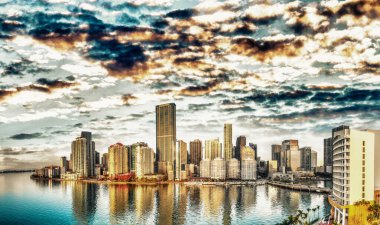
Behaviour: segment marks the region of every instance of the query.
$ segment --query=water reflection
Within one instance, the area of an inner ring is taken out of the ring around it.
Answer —
[[[89,224],[94,222],[94,215],[96,211],[97,205],[97,198],[99,186],[97,184],[91,183],[73,182],[72,189],[72,208],[74,212],[75,217],[79,224]]]
[[[256,224],[273,224],[294,213],[299,209],[305,210],[320,205],[321,216],[327,214],[330,208],[325,195],[291,191],[266,185],[260,186],[240,186],[236,185],[228,186],[191,186],[176,184],[154,185],[141,185],[103,184],[76,182],[67,182],[37,181],[38,187],[46,187],[53,192],[58,192],[62,195],[71,195],[71,208],[72,222],[80,224],[176,224],[239,224],[243,223]]]

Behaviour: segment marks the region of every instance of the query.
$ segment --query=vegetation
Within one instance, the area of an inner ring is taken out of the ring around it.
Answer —
[[[319,212],[320,206],[318,206],[314,208],[309,208],[306,210],[305,211],[301,210],[297,210],[297,212],[295,215],[291,215],[289,216],[281,222],[276,224],[277,225],[309,225],[317,219],[319,219]],[[318,209],[318,217],[315,216],[315,213]],[[311,215],[310,211],[313,211],[313,215]]]
[[[354,203],[353,207],[350,207],[349,220],[349,224],[363,224],[376,225],[380,225],[380,204],[373,202],[362,200],[355,203]]]

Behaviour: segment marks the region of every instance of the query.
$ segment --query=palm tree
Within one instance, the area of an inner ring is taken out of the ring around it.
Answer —
[[[318,212],[318,218],[320,218],[319,213],[320,206],[319,205],[317,206]]]
[[[312,210],[314,215],[314,220],[315,218],[315,212],[317,209],[318,208],[313,208]]]
[[[307,215],[309,224],[310,222],[310,220],[309,213],[311,209],[309,208],[307,208],[307,213],[308,211]]]

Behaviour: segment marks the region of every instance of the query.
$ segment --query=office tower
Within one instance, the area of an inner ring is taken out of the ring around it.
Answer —
[[[241,147],[247,146],[246,145],[246,137],[244,136],[239,136],[236,141],[235,151],[234,158],[239,159],[237,160],[241,160],[241,156],[240,151],[241,153]]]
[[[83,131],[81,133],[81,137],[86,139],[86,156],[85,165],[86,169],[88,172],[88,176],[94,176],[95,174],[95,143],[96,142],[92,141],[92,134],[91,132]]]
[[[154,172],[154,153],[153,149],[147,146],[141,145],[137,145],[134,152],[135,156],[134,158],[135,160],[135,173],[138,178],[140,178],[144,176],[144,175],[153,174]]]
[[[240,150],[241,158],[241,179],[244,180],[256,180],[257,174],[257,163],[255,159],[255,153],[253,149],[247,146],[241,146],[241,152]]]
[[[128,153],[126,148],[123,144],[119,143],[110,146],[108,150],[109,158],[108,173],[110,177],[114,177],[119,174],[124,174],[128,173]]]
[[[188,164],[187,161],[188,163],[188,158],[187,143],[181,140],[179,141],[177,142],[179,142],[180,156],[180,161],[181,165]]]
[[[311,152],[311,169],[314,170],[317,166],[317,152],[313,150]]]
[[[130,171],[136,173],[137,169],[137,155],[140,148],[144,147],[148,147],[147,143],[143,142],[138,142],[131,145],[125,147],[128,149],[128,167]]]
[[[211,161],[211,179],[221,180],[225,180],[226,178],[226,161],[223,159],[218,157]]]
[[[331,137],[329,138],[324,139],[324,163],[325,173],[332,173],[332,139]]]
[[[109,162],[108,158],[109,160],[108,153],[104,153],[102,157],[102,165],[105,170],[108,171],[108,163]]]
[[[312,169],[312,151],[310,147],[302,147],[304,148],[300,148],[301,160],[301,168],[306,171],[311,171]]]
[[[233,158],[231,159],[226,161],[227,178],[230,179],[239,179],[240,177],[240,163],[237,159]]]
[[[62,174],[63,174],[69,169],[68,166],[68,160],[67,162],[66,157],[61,157],[60,160],[60,169]]]
[[[196,139],[196,140],[190,142],[190,163],[199,166],[200,164],[201,159],[202,161],[202,142],[200,140]]]
[[[222,158],[221,157],[221,143],[219,143],[219,138],[211,140],[206,140],[205,143],[205,159],[209,159],[212,160],[218,157]]]
[[[276,171],[278,171],[280,166],[281,158],[281,150],[282,146],[280,145],[275,144],[271,145],[271,151],[272,155],[271,159],[277,161],[277,166]]]
[[[95,152],[95,164],[100,164],[100,153],[96,151]]]
[[[204,159],[200,162],[200,177],[206,178],[210,178],[211,176],[211,160],[208,158]]]
[[[158,163],[158,173],[163,174],[167,174],[167,169],[168,165],[173,165],[175,159],[176,143],[176,106],[173,102],[168,104],[156,105],[156,160]]]
[[[278,161],[276,160],[272,160],[268,161],[268,178],[272,178],[274,173],[277,172],[278,164],[277,166]]]
[[[376,193],[379,193],[380,175],[380,167],[379,163],[380,157],[379,153],[380,149],[380,131],[364,130],[363,131],[351,129],[347,126],[340,126],[332,129],[333,163],[333,188],[332,197],[329,197],[329,201],[333,208],[334,212],[334,220],[343,225],[347,224],[347,217],[354,213],[354,209],[350,207],[360,200],[371,201],[375,200]]]
[[[289,171],[297,171],[301,166],[301,158],[299,150],[298,141],[299,140],[284,140],[282,143],[281,163],[282,170]]]
[[[257,149],[258,151],[257,146],[257,144],[251,143],[249,143],[249,146],[254,150],[255,154],[255,158],[257,161],[258,154]]]
[[[224,156],[225,160],[229,160],[229,159],[233,158],[233,154],[232,149],[233,151],[232,142],[232,124],[227,124],[229,123],[225,124],[224,125],[224,147],[223,145],[224,152]]]
[[[85,162],[89,159],[88,155],[87,146],[87,142],[86,138],[78,137],[71,144],[71,151],[73,159],[73,172],[78,174],[79,177],[88,177],[92,173],[91,172],[87,166],[89,164]]]

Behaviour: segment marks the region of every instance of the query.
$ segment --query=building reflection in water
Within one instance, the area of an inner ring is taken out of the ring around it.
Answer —
[[[99,186],[98,184],[91,183],[77,182],[73,182],[72,193],[72,207],[74,214],[75,218],[79,224],[88,224],[93,223],[94,214],[95,214],[97,206],[97,198]]]
[[[135,219],[134,224],[146,224],[155,220],[151,217],[155,214],[154,211],[154,202],[155,194],[157,190],[157,186],[143,185],[136,185],[138,186],[133,186],[132,192],[134,201],[134,206]]]
[[[119,224],[125,219],[125,215],[128,210],[129,198],[129,190],[127,185],[111,184],[108,186],[109,198],[109,212],[110,224]]]
[[[158,188],[157,196],[156,201],[156,206],[158,209],[158,216],[157,223],[159,224],[163,224],[168,225],[173,224],[173,219],[174,199],[174,184],[170,184],[166,185],[159,185]]]

